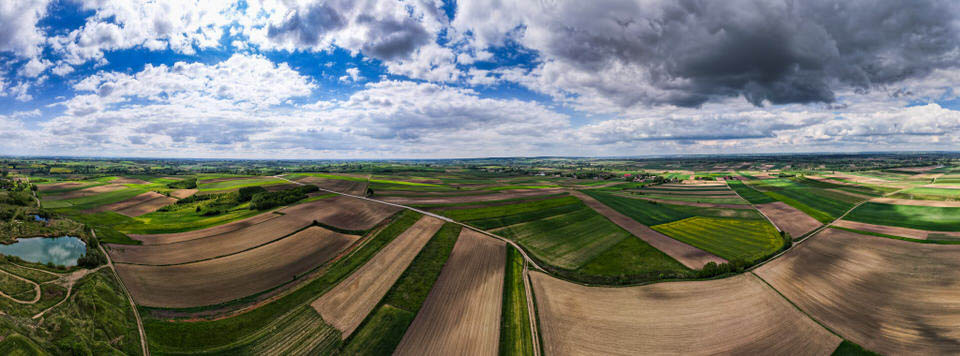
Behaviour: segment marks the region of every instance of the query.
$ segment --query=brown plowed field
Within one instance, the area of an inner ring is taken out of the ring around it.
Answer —
[[[862,199],[867,200],[875,198],[876,197],[872,196],[850,192],[839,189],[834,189],[830,188],[832,189],[825,189],[825,190],[838,193],[843,194]]]
[[[129,187],[121,185],[110,184],[106,185],[98,186],[67,192],[62,194],[52,195],[44,197],[45,200],[56,200],[71,199],[95,195],[115,191],[126,189]]]
[[[895,198],[873,198],[871,202],[900,205],[926,206],[935,207],[960,207],[960,201],[945,201],[923,200],[897,199]]]
[[[331,290],[313,302],[311,306],[320,313],[324,320],[342,332],[341,337],[346,340],[380,301],[421,250],[445,222],[432,217],[424,216],[379,252],[365,264]]]
[[[176,199],[166,196],[162,194],[150,191],[120,202],[104,205],[89,211],[92,212],[113,211],[124,215],[134,217],[155,211],[162,207],[176,202]]]
[[[217,235],[176,243],[171,243],[159,245],[112,245],[110,251],[111,257],[117,262],[150,265],[161,265],[180,264],[219,257],[241,252],[286,236],[306,227],[312,223],[311,215],[303,214],[286,214],[270,220],[241,229]]]
[[[223,182],[239,180],[266,178],[263,176],[245,176],[241,177],[227,177],[217,178],[198,180],[198,184],[205,184]]]
[[[819,221],[807,215],[801,211],[782,202],[772,202],[774,203],[756,204],[756,208],[774,222],[776,226],[790,234],[794,238],[798,238],[822,225]]]
[[[397,196],[379,197],[376,199],[392,203],[408,205],[411,204],[439,204],[462,203],[480,202],[529,197],[544,195],[549,195],[564,192],[564,189],[532,189],[530,190],[522,190],[502,191],[498,193],[494,193],[481,195],[470,195],[437,197],[401,197]]]
[[[312,227],[291,236],[255,249],[217,259],[174,266],[144,266],[119,263],[114,265],[137,304],[151,307],[184,308],[218,304],[260,292],[293,281],[294,277],[309,271],[333,258],[356,240],[358,236],[340,234],[318,227]]]
[[[112,184],[148,184],[151,183],[140,179],[124,177],[116,177],[118,178],[108,181]]]
[[[931,237],[944,236],[960,238],[960,232],[954,232],[934,231],[914,229],[909,228],[879,225],[851,221],[845,220],[841,220],[834,223],[835,226],[865,231],[904,237],[919,239],[927,239]]]
[[[530,272],[538,310],[545,355],[646,355],[653,354],[708,355],[720,354],[743,355],[775,354],[790,355],[830,355],[842,340],[808,318],[752,274],[708,281],[659,283],[645,286],[616,288],[588,287],[560,280],[538,272]]]
[[[280,184],[268,185],[262,186],[266,191],[273,192],[289,189],[294,188],[299,186],[299,185],[291,183],[287,184]]]
[[[704,183],[692,183],[676,184],[669,183],[665,184],[656,185],[645,187],[645,189],[653,188],[670,189],[693,189],[716,188],[716,190],[729,190],[726,185],[711,183],[708,184]]]
[[[755,272],[808,314],[845,337],[869,350],[889,355],[908,354],[926,355],[939,354],[960,354],[960,245],[923,244],[858,234],[835,229],[826,229],[801,245],[777,259],[759,268]]]
[[[183,199],[191,196],[197,193],[199,189],[178,189],[170,191],[171,196],[176,198],[179,199]]]
[[[372,228],[386,218],[401,210],[401,208],[357,198],[342,196],[338,196],[300,205],[315,204],[321,208],[314,213],[314,218],[322,223],[346,230],[366,230]],[[298,206],[294,206],[283,210],[293,209]]]
[[[296,205],[278,210],[279,214],[267,213],[237,221],[204,229],[180,233],[145,235],[129,235],[133,238],[143,241],[144,245],[152,245],[174,243],[204,238],[236,231],[250,227],[281,216],[292,216],[307,222],[315,220],[328,225],[347,230],[366,230],[376,226],[379,222],[400,210],[399,208],[355,198],[339,196]]]
[[[272,212],[268,212],[244,219],[208,228],[186,232],[162,234],[129,234],[128,236],[134,239],[141,241],[143,245],[157,245],[175,243],[208,237],[231,232],[246,228],[281,216]]]
[[[690,268],[699,269],[709,262],[714,262],[718,264],[727,262],[726,260],[702,250],[669,237],[646,226],[627,216],[622,214],[585,194],[576,191],[571,194],[581,199],[584,203],[622,228]]]
[[[441,273],[420,310],[395,351],[394,355],[497,355],[499,346],[500,325],[506,250],[504,242],[465,228],[461,233]]]
[[[318,177],[308,176],[297,180],[300,183],[316,185],[321,188],[338,192],[356,195],[362,195],[366,193],[367,181],[354,181],[338,179],[329,179]]]

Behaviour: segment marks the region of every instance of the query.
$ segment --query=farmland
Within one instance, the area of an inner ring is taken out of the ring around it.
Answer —
[[[960,211],[949,183],[957,164],[897,165],[891,158],[838,160],[789,156],[793,160],[639,159],[502,159],[454,161],[287,163],[281,167],[268,160],[242,163],[198,161],[151,173],[136,160],[93,164],[109,168],[109,174],[78,173],[78,166],[35,174],[21,169],[17,178],[37,180],[38,207],[28,185],[22,194],[0,190],[0,227],[18,237],[76,235],[105,249],[126,289],[120,288],[110,267],[60,267],[0,257],[0,345],[57,354],[73,352],[52,341],[61,327],[71,331],[94,353],[139,353],[136,315],[141,319],[150,353],[156,354],[533,354],[537,349],[544,354],[763,354],[775,349],[788,354],[826,354],[860,349],[898,355],[916,350],[931,354],[956,353],[960,338],[953,323],[955,248],[960,240]],[[86,298],[97,298],[113,321],[97,326]],[[59,167],[57,161],[44,161],[36,166]]]
[[[948,207],[938,207],[903,205],[898,205],[875,203],[866,203],[857,208],[844,218],[848,220],[881,225],[889,225],[924,230],[947,231],[960,231],[960,208]]]

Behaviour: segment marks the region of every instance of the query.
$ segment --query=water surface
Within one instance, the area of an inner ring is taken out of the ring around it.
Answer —
[[[6,245],[0,244],[0,254],[16,256],[26,261],[45,264],[49,262],[56,265],[71,266],[75,266],[78,259],[84,255],[86,247],[84,242],[80,238],[69,236],[50,238],[39,237],[29,238],[19,238],[14,244]]]

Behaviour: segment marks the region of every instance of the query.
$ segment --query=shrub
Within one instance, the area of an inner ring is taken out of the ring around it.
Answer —
[[[196,177],[191,177],[185,179],[167,184],[167,187],[175,189],[193,189],[197,188],[197,181]]]
[[[262,187],[260,186],[254,186],[250,187],[246,187],[238,189],[238,201],[243,202],[250,201],[255,194],[268,192]]]

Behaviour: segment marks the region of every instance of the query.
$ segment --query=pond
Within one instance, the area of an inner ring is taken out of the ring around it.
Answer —
[[[48,222],[48,219],[40,216],[38,215],[33,215],[35,221],[46,222]]]
[[[0,244],[0,254],[16,256],[26,261],[45,264],[52,263],[56,265],[71,266],[75,266],[79,258],[85,254],[86,245],[82,240],[76,237],[68,236],[49,238],[40,237],[28,238],[19,238],[15,243],[8,245],[4,245]]]

